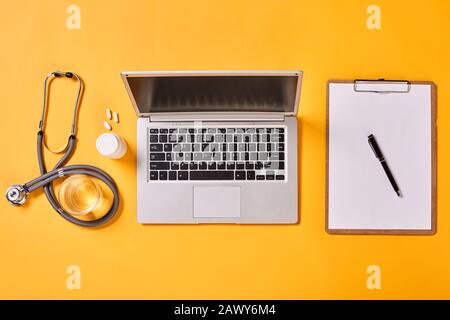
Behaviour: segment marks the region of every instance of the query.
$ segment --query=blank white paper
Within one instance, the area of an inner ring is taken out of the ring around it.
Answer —
[[[432,230],[432,129],[431,84],[412,84],[409,93],[388,93],[354,92],[353,83],[330,83],[329,92],[329,156],[328,229],[419,230]],[[368,144],[369,134],[374,134],[404,197],[399,198],[394,191],[379,161]]]

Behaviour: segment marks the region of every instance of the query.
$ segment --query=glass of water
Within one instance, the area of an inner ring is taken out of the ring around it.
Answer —
[[[98,184],[91,178],[85,175],[73,175],[63,181],[59,190],[59,199],[64,209],[71,214],[80,216],[81,215],[85,215],[92,212],[102,204],[102,191]]]

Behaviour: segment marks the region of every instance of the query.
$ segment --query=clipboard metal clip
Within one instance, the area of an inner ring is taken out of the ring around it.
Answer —
[[[376,80],[356,79],[354,82],[354,92],[361,92],[384,93],[409,93],[411,86],[411,82],[404,80],[390,80],[380,79]]]

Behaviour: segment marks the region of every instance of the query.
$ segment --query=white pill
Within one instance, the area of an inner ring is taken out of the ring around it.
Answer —
[[[119,116],[117,112],[114,112],[113,114],[113,118],[115,123],[119,123]]]
[[[113,119],[112,118],[112,114],[110,109],[108,107],[106,110],[106,115],[109,120]]]
[[[105,128],[108,130],[112,130],[112,128],[110,124],[106,121],[103,122]]]

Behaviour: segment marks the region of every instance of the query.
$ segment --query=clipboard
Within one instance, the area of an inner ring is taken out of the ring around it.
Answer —
[[[437,232],[436,171],[436,85],[431,82],[412,82],[404,80],[358,80],[353,81],[331,80],[327,83],[326,166],[326,231],[331,234],[350,234],[433,235]],[[379,162],[375,157],[367,141],[368,135],[374,133],[404,197],[398,198],[388,180]]]

